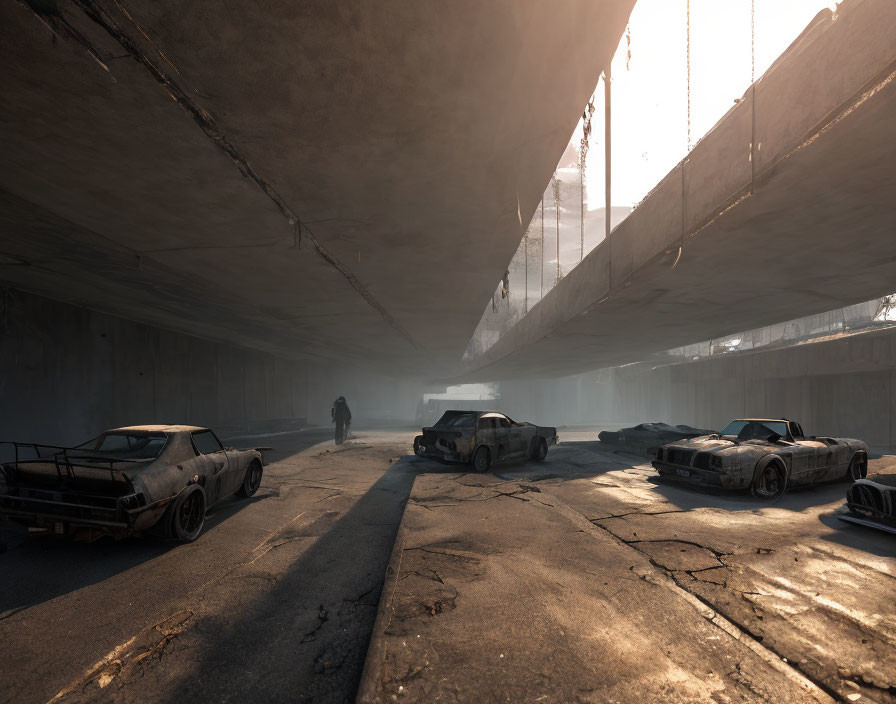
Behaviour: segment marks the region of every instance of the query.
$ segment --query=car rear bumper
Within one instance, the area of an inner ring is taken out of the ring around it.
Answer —
[[[115,500],[107,500],[108,506],[89,503],[89,499],[102,499],[107,497],[85,497],[85,503],[65,502],[4,493],[0,497],[0,516],[34,529],[62,535],[69,535],[88,532],[92,535],[110,535],[116,538],[123,538],[135,532],[151,528],[161,517],[171,499],[167,499],[130,510],[124,508]]]
[[[672,464],[654,459],[652,465],[662,477],[671,480],[685,483],[729,489],[743,489],[748,488],[749,482],[739,475],[699,469],[692,467]]]
[[[416,448],[416,455],[419,456],[446,462],[465,462],[468,460],[463,457],[461,453],[444,450],[437,446],[434,447],[421,445]]]

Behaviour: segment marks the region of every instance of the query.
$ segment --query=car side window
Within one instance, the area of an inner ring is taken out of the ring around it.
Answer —
[[[193,433],[192,437],[194,446],[198,454],[209,454],[220,451],[224,448],[212,431],[206,430]]]
[[[501,417],[496,419],[497,421],[498,427],[503,428],[510,428],[511,424],[509,420],[505,417]]]
[[[480,418],[478,424],[478,430],[490,430],[494,428],[494,418]]]

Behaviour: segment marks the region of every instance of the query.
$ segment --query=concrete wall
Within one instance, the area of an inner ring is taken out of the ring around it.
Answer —
[[[660,421],[719,429],[736,416],[789,417],[800,421],[808,434],[857,437],[882,450],[896,450],[896,330],[855,335],[837,340],[806,344],[778,350],[746,353],[672,365],[636,364],[561,379],[501,384],[502,406],[512,415],[558,425]]]
[[[413,420],[420,391],[415,384],[330,364],[284,359],[262,352],[216,343],[118,318],[11,289],[0,290],[0,439],[19,439],[52,443],[70,443],[88,439],[108,427],[149,423],[184,423],[216,427],[225,435],[290,428],[308,424],[329,424],[329,407],[336,396],[346,395],[356,420],[372,423],[401,419]]]

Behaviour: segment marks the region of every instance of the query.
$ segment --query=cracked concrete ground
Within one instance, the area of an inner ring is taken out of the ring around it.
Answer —
[[[249,500],[227,502],[209,514],[206,531],[194,544],[180,545],[148,537],[117,543],[74,544],[3,531],[8,550],[0,556],[0,702],[231,702],[264,701],[348,702],[354,700],[388,558],[416,469],[393,461],[408,449],[411,433],[356,432],[356,439],[336,449],[330,428],[267,440],[276,447],[258,493]]]
[[[845,483],[787,493],[776,504],[662,484],[644,460],[595,442],[596,432],[564,432],[545,462],[505,462],[485,476],[407,456],[414,432],[365,432],[344,447],[334,448],[327,429],[270,441],[278,447],[256,497],[216,508],[200,541],[182,546],[150,538],[79,546],[2,530],[7,549],[0,556],[0,702],[353,701],[360,681],[361,702],[755,702],[896,701],[896,634],[893,617],[896,546],[893,536],[840,522],[833,514],[843,503]],[[872,459],[870,471],[896,471],[896,457]]]
[[[741,495],[707,493],[660,483],[647,461],[591,440],[597,434],[564,433],[544,463],[522,462],[497,465],[494,474],[421,474],[416,481],[392,558],[359,701],[720,702],[896,701],[896,637],[893,614],[896,544],[890,535],[841,523],[834,514],[844,501],[846,485],[840,483],[791,492],[772,505]],[[872,459],[870,471],[896,471],[896,458]]]

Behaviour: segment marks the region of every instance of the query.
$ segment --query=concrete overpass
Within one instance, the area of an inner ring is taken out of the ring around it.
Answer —
[[[895,212],[892,201],[896,186],[896,45],[893,40],[896,8],[893,3],[856,0],[820,16],[675,169],[667,175],[624,222],[534,308],[467,369],[470,380],[561,375],[638,361],[654,352],[868,300],[896,289]]]
[[[615,48],[635,0],[580,0],[557,6],[536,2],[448,3],[271,3],[262,11],[238,4],[64,0],[5,2],[0,12],[3,85],[0,124],[5,164],[0,179],[0,281],[26,291],[166,329],[297,359],[333,360],[406,376],[429,375],[455,368],[498,275],[510,257],[599,75]]]

